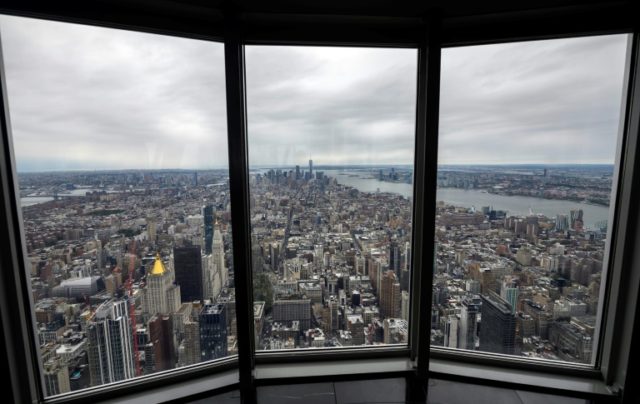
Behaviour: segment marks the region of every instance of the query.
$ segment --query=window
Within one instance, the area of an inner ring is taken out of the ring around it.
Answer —
[[[614,204],[618,139],[628,36],[614,35],[443,49],[436,230],[437,258],[433,281],[432,345],[549,360],[594,364],[602,315],[602,300],[609,259],[608,255]]]
[[[256,350],[265,350],[407,344],[409,328],[414,136],[415,131],[416,51],[409,49],[250,46],[246,48],[252,254],[256,319]]]
[[[53,395],[126,380],[233,355],[237,352],[234,285],[231,252],[223,49],[222,44],[24,18],[2,17],[0,22],[18,181],[25,239],[23,244],[32,294],[32,306],[46,395]]]
[[[632,356],[640,336],[634,330],[640,280],[636,242],[640,236],[637,145],[640,124],[639,41],[628,2],[547,8],[526,3],[441,6],[442,13],[419,6],[375,5],[367,9],[312,2],[290,7],[227,3],[224,10],[196,3],[149,4],[133,0],[124,5],[95,5],[97,11],[68,5],[2,4],[1,13],[112,27],[116,29],[0,15],[2,107],[0,111],[0,240],[0,323],[15,402],[98,401],[138,393],[170,400],[237,383],[248,402],[256,385],[277,379],[392,371],[420,378],[428,374],[568,392],[577,391],[590,398],[611,398],[638,374]]]

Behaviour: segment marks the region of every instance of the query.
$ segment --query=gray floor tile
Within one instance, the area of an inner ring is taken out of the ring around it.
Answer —
[[[300,384],[269,386],[262,386],[257,388],[258,404],[286,404],[293,403],[316,404],[335,404],[335,396],[333,383],[314,383],[310,384]]]
[[[519,396],[523,404],[546,404],[550,403],[557,404],[588,404],[588,400],[576,398],[559,396],[555,395],[537,393],[525,391],[519,391],[515,391]]]
[[[335,382],[336,400],[337,404],[351,404],[374,403],[405,403],[406,393],[406,382],[404,378],[394,378],[390,379],[385,379],[358,381]]]
[[[234,390],[234,391],[223,393],[210,397],[188,402],[188,404],[240,404],[240,390]]]
[[[428,385],[427,400],[428,404],[522,404],[521,400],[514,390],[505,389],[462,383],[430,379]]]

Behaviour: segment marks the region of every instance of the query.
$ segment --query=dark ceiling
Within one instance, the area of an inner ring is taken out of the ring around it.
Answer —
[[[636,0],[509,0],[461,1],[427,0],[421,2],[401,0],[388,1],[378,0],[134,0],[68,0],[46,1],[20,0],[0,0],[0,13],[10,14],[153,32],[218,40],[224,37],[225,22],[224,15],[234,16],[225,20],[241,27],[245,42],[320,44],[372,44],[414,46],[422,35],[425,20],[434,15],[441,15],[443,45],[454,45],[598,33],[630,32],[636,29],[640,19]]]

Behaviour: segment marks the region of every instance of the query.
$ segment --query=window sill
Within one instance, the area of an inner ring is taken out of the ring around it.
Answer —
[[[561,375],[521,369],[507,369],[496,366],[431,358],[429,366],[429,378],[448,380],[506,388],[594,399],[613,399],[618,396],[602,380],[568,375]],[[342,380],[369,378],[385,378],[411,375],[415,369],[413,362],[408,358],[381,358],[294,363],[257,364],[254,372],[256,385],[283,384],[297,383],[307,381],[334,380],[338,378]],[[239,380],[238,370],[234,369],[212,375],[208,375],[166,386],[154,388],[115,398],[102,401],[100,403],[137,403],[142,401],[151,403],[183,400],[187,397],[191,397],[229,388],[237,388]],[[45,402],[57,402],[54,398]]]
[[[237,369],[212,375],[200,377],[195,379],[174,384],[164,387],[160,387],[125,396],[110,400],[101,401],[101,403],[108,403],[131,404],[143,402],[148,403],[157,403],[174,401],[181,401],[188,397],[238,385],[239,379],[239,374]]]
[[[612,398],[618,396],[602,380],[566,375],[552,374],[520,369],[509,369],[483,364],[455,362],[450,360],[430,358],[429,367],[429,377],[433,378],[450,380],[504,387],[521,390],[534,390],[538,392],[546,392],[554,394],[578,396],[589,398]]]
[[[397,374],[406,373],[414,369],[412,361],[408,358],[390,358],[384,359],[380,358],[370,359],[336,361],[278,364],[262,364],[256,365],[255,372],[255,376],[257,384],[263,384],[263,382],[273,381],[285,379],[290,382],[292,379],[313,378],[331,378],[337,376],[341,376],[352,375],[360,378],[364,375],[371,375],[380,374],[390,378],[389,374]]]

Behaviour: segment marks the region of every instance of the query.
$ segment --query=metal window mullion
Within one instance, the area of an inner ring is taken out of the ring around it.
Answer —
[[[4,72],[4,63],[0,39],[0,186],[0,321],[3,345],[0,349],[6,349],[6,369],[9,373],[9,377],[13,398],[15,402],[34,402],[44,398],[43,378],[39,371],[41,367],[39,354],[35,342],[35,326],[33,313],[29,311],[31,307],[31,293],[26,273],[21,240],[23,239],[21,227],[22,217],[17,195],[19,195],[15,165],[12,153],[12,142],[7,93],[7,84]]]
[[[437,167],[439,104],[441,48],[440,38],[441,16],[439,10],[432,10],[426,19],[425,35],[420,42],[418,61],[417,97],[414,182],[414,217],[412,279],[411,339],[412,359],[417,361],[417,378],[426,378],[428,373],[430,342],[430,327],[433,266],[435,250],[435,234],[434,230],[435,216]]]
[[[638,179],[640,175],[640,43],[639,31],[637,27],[632,38],[628,67],[627,98],[624,106],[623,141],[619,171],[619,189],[616,201],[616,220],[611,249],[610,280],[607,285],[609,292],[605,308],[606,316],[602,324],[603,331],[600,346],[600,366],[606,383],[617,388],[624,388],[624,402],[633,402],[632,392],[638,393],[638,389],[634,383],[639,371],[639,365],[633,359],[633,352],[637,353],[640,323],[637,316],[639,299],[640,273],[638,269],[640,258],[638,247],[640,240],[640,183]]]
[[[228,136],[229,172],[232,224],[233,257],[234,263],[234,279],[236,298],[236,315],[238,334],[239,383],[243,402],[255,402],[255,389],[253,377],[254,363],[254,344],[252,275],[250,253],[250,238],[248,173],[247,132],[245,84],[245,68],[244,49],[241,38],[241,26],[237,13],[230,12],[225,15],[224,30],[226,97]]]
[[[608,264],[606,268],[605,281],[600,294],[600,304],[598,318],[596,340],[594,344],[595,362],[596,368],[600,368],[607,383],[611,384],[613,380],[612,371],[619,359],[614,352],[620,347],[612,342],[620,338],[622,328],[615,329],[614,324],[621,320],[624,313],[616,308],[621,304],[620,299],[624,294],[626,269],[632,259],[632,249],[628,248],[633,239],[633,224],[636,216],[634,210],[629,208],[633,200],[634,157],[633,152],[636,147],[637,139],[635,135],[627,136],[633,121],[632,110],[635,77],[634,73],[637,57],[636,46],[637,38],[632,37],[628,43],[627,56],[623,83],[626,86],[621,107],[620,131],[616,154],[615,170],[613,180],[612,205],[613,220],[609,226],[610,230],[608,250]]]

